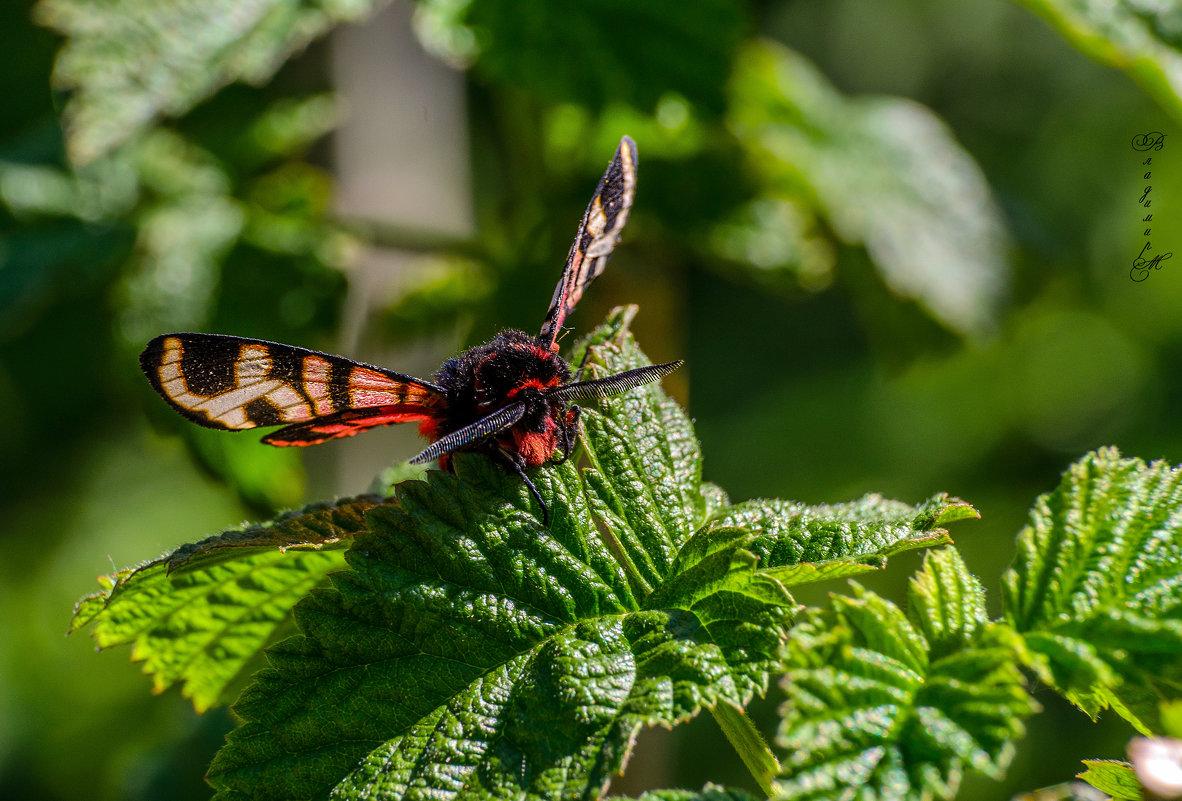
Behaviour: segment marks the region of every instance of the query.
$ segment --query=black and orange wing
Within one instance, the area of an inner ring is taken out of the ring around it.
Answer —
[[[140,365],[155,390],[181,415],[202,426],[227,430],[241,430],[287,424],[262,440],[274,445],[309,445],[335,438],[350,436],[372,427],[404,422],[421,422],[439,417],[445,404],[444,390],[429,382],[345,358],[278,343],[217,334],[173,333],[154,338],[140,355]]]
[[[557,338],[565,319],[575,306],[590,283],[603,272],[628,217],[635,193],[637,156],[635,143],[626,135],[621,141],[584,214],[538,338],[544,346],[557,351]]]

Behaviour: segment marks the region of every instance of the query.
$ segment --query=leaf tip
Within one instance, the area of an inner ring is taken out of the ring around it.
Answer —
[[[969,503],[957,498],[951,498],[947,500],[948,506],[939,513],[935,522],[938,524],[945,524],[966,519],[980,519],[981,515],[979,511]]]

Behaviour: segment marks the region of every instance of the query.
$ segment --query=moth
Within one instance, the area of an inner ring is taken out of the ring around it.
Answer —
[[[582,218],[538,336],[510,329],[444,363],[430,381],[342,357],[284,344],[221,334],[171,333],[155,337],[140,355],[141,368],[154,389],[180,414],[201,426],[232,431],[283,425],[261,439],[274,446],[307,446],[396,423],[415,423],[430,444],[409,461],[418,464],[438,459],[440,469],[449,470],[452,454],[461,451],[482,452],[526,484],[548,523],[548,508],[526,470],[565,461],[574,449],[580,415],[579,401],[612,396],[664,377],[682,364],[681,360],[638,368],[596,379],[582,380],[586,358],[576,373],[559,354],[558,337],[564,322],[591,283],[603,272],[629,215],[636,186],[636,147],[626,135],[621,141]]]

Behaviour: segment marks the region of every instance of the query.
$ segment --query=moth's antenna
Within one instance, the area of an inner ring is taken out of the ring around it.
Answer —
[[[565,400],[580,400],[592,398],[603,398],[619,394],[638,386],[660,379],[682,365],[682,359],[668,363],[648,366],[626,371],[602,378],[576,382],[564,385],[552,392],[550,396]]]
[[[471,424],[448,434],[437,440],[410,460],[410,464],[419,464],[431,461],[446,453],[456,450],[477,441],[494,435],[509,428],[518,422],[524,415],[526,406],[523,402],[518,402],[502,409]]]

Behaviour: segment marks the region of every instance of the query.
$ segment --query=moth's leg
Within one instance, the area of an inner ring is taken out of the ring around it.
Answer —
[[[548,508],[536,486],[525,472],[525,463],[521,456],[515,452],[499,447],[496,452],[500,457],[499,461],[511,472],[515,473],[525,484],[542,510],[542,520],[544,527],[549,525],[549,517]]]

